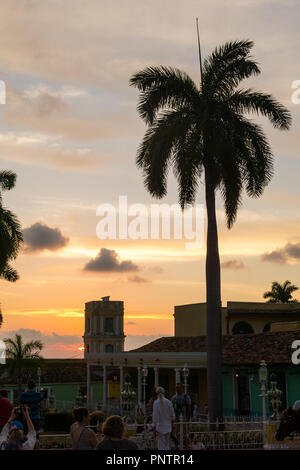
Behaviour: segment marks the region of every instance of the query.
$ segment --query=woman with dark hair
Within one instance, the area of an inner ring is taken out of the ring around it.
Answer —
[[[89,424],[91,419],[95,416],[102,416],[105,414],[101,411],[96,411],[92,413],[89,413],[88,409],[84,407],[79,407],[74,409],[72,414],[75,421],[72,425],[70,429],[70,433],[72,445],[73,450],[94,450],[99,441],[98,437],[92,429],[86,428]]]
[[[101,442],[97,445],[96,450],[138,450],[138,447],[134,441],[124,438],[126,430],[124,422],[122,417],[114,415],[106,419],[103,425],[102,431],[105,437]]]

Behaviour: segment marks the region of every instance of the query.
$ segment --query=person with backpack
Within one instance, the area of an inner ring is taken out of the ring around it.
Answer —
[[[182,416],[183,421],[189,421],[191,417],[191,399],[189,395],[185,393],[184,392],[184,388],[182,384],[178,383],[177,385],[176,383],[176,393],[172,398],[172,402],[174,409],[176,417],[176,421],[179,421],[181,416]]]
[[[5,426],[4,426],[0,435],[0,450],[33,450],[35,446],[36,442],[36,432],[34,428],[33,424],[30,418],[29,411],[28,407],[24,406],[20,408],[28,429],[28,433],[26,437],[25,437],[22,423],[16,419],[19,415],[20,411],[19,407],[13,409],[10,417]]]

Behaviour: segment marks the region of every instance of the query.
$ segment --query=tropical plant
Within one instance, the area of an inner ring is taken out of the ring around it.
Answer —
[[[285,282],[281,284],[275,281],[272,283],[272,287],[270,291],[267,291],[263,294],[263,298],[268,299],[266,303],[298,303],[298,300],[293,298],[292,294],[299,289],[297,286],[293,285],[290,281],[286,280]]]
[[[220,190],[225,204],[225,210],[228,228],[232,227],[237,215],[237,210],[241,203],[243,189],[251,197],[259,197],[273,175],[273,160],[270,146],[262,128],[245,115],[249,113],[261,114],[269,119],[274,128],[286,129],[290,127],[291,119],[289,111],[270,95],[249,89],[237,88],[241,80],[260,73],[258,65],[250,56],[250,51],[253,46],[251,40],[228,42],[214,50],[204,61],[200,87],[184,72],[174,68],[164,66],[148,67],[132,76],[130,83],[140,91],[138,106],[138,112],[148,127],[137,153],[137,165],[143,172],[145,186],[151,195],[158,198],[164,197],[167,192],[167,178],[169,167],[173,167],[179,188],[179,201],[182,209],[193,204],[202,175],[205,183],[205,192],[207,215],[206,296],[207,308],[207,368],[209,417],[211,422],[222,418],[221,342],[222,336],[221,313],[220,266],[215,202],[216,190]]]
[[[43,348],[43,344],[40,340],[35,340],[25,343],[24,343],[21,335],[16,334],[14,338],[8,338],[4,339],[6,347],[6,368],[10,377],[16,381],[18,388],[18,392],[21,393],[22,389],[22,382],[23,376],[26,372],[34,370],[43,365],[43,359],[40,355],[40,353]]]
[[[21,242],[23,241],[23,237],[20,224],[16,216],[9,210],[3,206],[2,195],[2,191],[9,190],[15,186],[16,178],[16,174],[10,171],[0,171],[0,277],[11,282],[15,282],[19,277],[17,271],[10,265],[10,261],[15,259],[18,254]]]

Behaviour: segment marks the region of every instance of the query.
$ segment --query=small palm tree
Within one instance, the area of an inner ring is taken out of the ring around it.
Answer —
[[[22,240],[23,242],[23,237],[20,224],[16,216],[9,210],[3,206],[2,195],[2,191],[9,190],[14,187],[16,179],[16,174],[10,171],[0,171],[0,277],[11,282],[15,282],[19,277],[18,273],[9,263],[17,257]]]
[[[140,95],[138,106],[138,112],[148,127],[137,154],[137,165],[142,169],[146,188],[153,197],[162,198],[167,194],[167,177],[169,168],[173,166],[179,189],[179,201],[182,208],[194,204],[198,187],[202,177],[205,184],[205,192],[207,215],[206,295],[207,327],[207,365],[209,418],[211,422],[222,419],[222,359],[221,342],[222,338],[220,265],[215,200],[217,189],[224,198],[228,229],[232,227],[241,203],[243,190],[251,197],[259,197],[273,175],[273,158],[270,146],[262,128],[247,117],[249,113],[261,114],[267,117],[275,128],[288,129],[291,122],[290,112],[270,95],[250,89],[237,88],[242,80],[261,73],[257,64],[249,55],[254,43],[246,40],[229,42],[215,49],[204,62],[201,84],[197,85],[186,73],[171,67],[149,67],[133,75],[129,83],[139,89]]]
[[[43,348],[43,342],[36,340],[24,343],[21,335],[16,334],[14,338],[8,338],[4,339],[6,346],[6,368],[11,378],[17,381],[19,395],[22,390],[22,379],[24,372],[34,369],[36,369],[42,365],[43,359],[40,355],[40,353]]]
[[[298,303],[298,299],[293,299],[292,293],[298,290],[299,288],[291,283],[292,282],[288,281],[288,280],[281,284],[275,281],[272,283],[272,287],[270,291],[266,291],[263,295],[264,298],[267,299],[267,303]]]

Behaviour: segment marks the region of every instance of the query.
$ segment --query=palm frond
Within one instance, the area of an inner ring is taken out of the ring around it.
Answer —
[[[4,265],[6,266],[0,267],[0,278],[2,278],[10,282],[15,282],[19,279],[19,275],[17,271],[8,264]]]
[[[146,132],[137,154],[137,164],[143,171],[145,185],[151,195],[161,198],[166,194],[166,184],[169,164],[180,138],[186,135],[190,127],[192,121],[189,109],[183,109],[176,111],[171,111],[163,113],[149,128]]]
[[[251,89],[245,90],[238,90],[228,99],[228,104],[236,113],[251,113],[260,114],[268,118],[274,127],[279,129],[286,130],[290,128],[291,124],[291,115],[288,109],[277,101],[272,95],[259,92]]]
[[[179,202],[182,209],[194,203],[203,166],[203,148],[201,136],[201,130],[195,125],[190,127],[188,131],[182,135],[178,141],[175,149],[173,158],[174,172],[176,178],[178,182]]]
[[[11,171],[7,170],[2,170],[4,171],[0,171],[0,191],[11,190],[15,185],[16,181],[16,177],[17,177],[15,173]]]
[[[258,64],[249,57],[249,52],[253,46],[253,42],[248,40],[237,40],[235,41],[228,42],[221,46],[216,48],[208,57],[204,62],[203,71],[203,93],[211,96],[229,95],[235,87],[239,84],[241,80],[260,73],[258,66]]]
[[[142,119],[148,124],[153,124],[158,112],[163,109],[176,109],[180,107],[190,106],[191,102],[199,100],[199,92],[193,80],[185,73],[175,68],[161,66],[159,67],[149,67],[144,70],[137,73],[130,79],[130,85],[138,88],[141,92],[139,98],[137,109]]]

